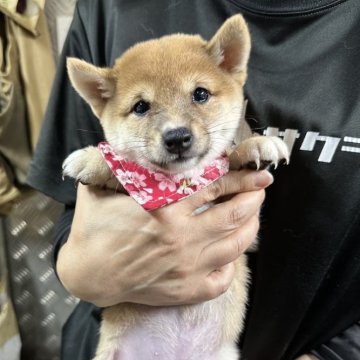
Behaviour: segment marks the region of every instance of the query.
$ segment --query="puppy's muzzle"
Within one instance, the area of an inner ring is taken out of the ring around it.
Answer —
[[[164,133],[162,136],[163,145],[167,152],[171,154],[176,154],[181,155],[185,152],[191,148],[193,141],[193,137],[192,133],[190,129],[183,127],[170,130]]]

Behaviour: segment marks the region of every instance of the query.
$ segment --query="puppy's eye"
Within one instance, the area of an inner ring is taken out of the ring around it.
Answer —
[[[207,102],[210,96],[210,94],[208,90],[204,88],[199,87],[194,90],[192,97],[193,101],[199,103],[203,103]]]
[[[132,111],[138,115],[144,115],[150,108],[150,104],[148,102],[141,100],[134,105]]]

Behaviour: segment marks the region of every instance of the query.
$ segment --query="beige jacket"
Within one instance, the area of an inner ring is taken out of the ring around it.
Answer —
[[[11,207],[11,203],[20,195],[19,185],[24,184],[29,163],[37,141],[55,70],[55,66],[45,16],[43,11],[45,0],[27,0],[26,12],[22,15],[16,12],[17,0],[1,0],[0,5],[0,214],[6,214]]]

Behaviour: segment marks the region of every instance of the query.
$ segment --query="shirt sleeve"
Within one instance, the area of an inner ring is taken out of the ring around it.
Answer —
[[[355,324],[343,332],[326,343],[322,345],[317,349],[310,352],[321,360],[356,360],[360,359],[360,321]]]
[[[103,132],[98,120],[94,116],[89,107],[75,92],[70,83],[66,69],[66,57],[76,57],[93,63],[93,54],[96,49],[96,44],[90,45],[86,28],[82,19],[87,17],[86,11],[88,7],[84,6],[79,7],[79,2],[76,7],[73,20],[59,62],[56,76],[53,85],[38,144],[29,171],[27,181],[30,186],[67,205],[75,204],[76,193],[73,180],[62,178],[62,162],[73,151],[86,146],[95,144],[103,139]]]

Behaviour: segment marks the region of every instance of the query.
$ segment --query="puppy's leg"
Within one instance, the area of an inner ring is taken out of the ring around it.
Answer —
[[[99,343],[97,347],[96,356],[91,360],[120,360],[120,352],[125,332],[130,328],[134,326],[136,318],[140,318],[137,309],[139,306],[128,303],[124,303],[106,308],[103,312],[103,317],[101,325]]]
[[[242,141],[230,156],[230,163],[231,169],[236,169],[247,168],[259,170],[264,169],[272,165],[276,166],[281,162],[289,163],[289,152],[287,146],[280,138],[272,136],[255,136]]]
[[[98,355],[94,358],[91,360],[120,360],[117,354],[117,350],[113,350],[107,353],[103,353],[99,355]]]
[[[81,183],[108,187],[117,189],[119,187],[119,183],[113,175],[110,169],[103,158],[99,150],[93,146],[88,146],[88,147],[75,151],[68,156],[63,163],[63,176],[67,176],[72,178]]]

